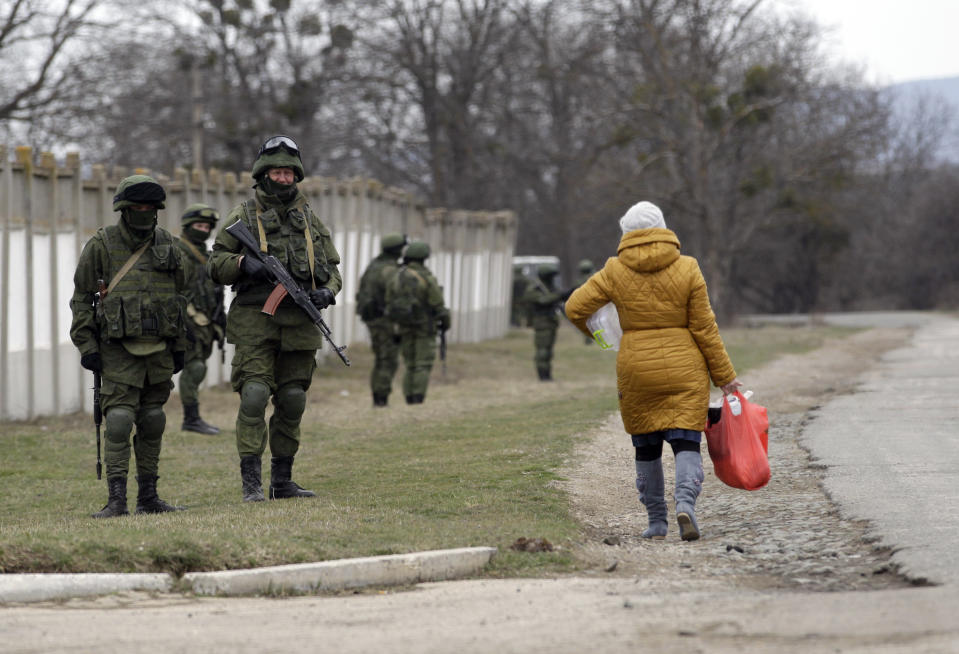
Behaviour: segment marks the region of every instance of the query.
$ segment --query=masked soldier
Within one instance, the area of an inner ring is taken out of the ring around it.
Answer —
[[[538,265],[537,278],[530,283],[524,298],[529,308],[534,331],[535,363],[540,381],[552,381],[551,363],[559,320],[557,312],[565,298],[569,295],[554,288],[554,281],[558,273],[558,267],[550,262]]]
[[[403,386],[407,404],[418,404],[424,401],[431,371],[436,354],[436,340],[437,330],[444,332],[450,328],[450,314],[443,301],[442,290],[432,274],[423,264],[430,254],[429,244],[421,241],[414,241],[407,246],[403,264],[387,283],[386,294],[386,316],[396,324],[400,335],[400,347],[405,367]]]
[[[292,466],[300,444],[300,422],[306,407],[306,395],[316,366],[315,353],[324,341],[321,333],[306,314],[288,297],[284,298],[272,316],[260,310],[274,287],[264,265],[223,228],[218,234],[207,266],[214,283],[232,284],[237,294],[227,315],[227,341],[236,345],[232,366],[231,384],[241,397],[236,429],[244,501],[264,501],[261,480],[261,458],[268,441],[271,454],[270,499],[315,496],[292,481]],[[258,240],[260,249],[281,261],[319,310],[333,304],[342,284],[338,266],[340,259],[327,228],[314,213],[296,184],[305,177],[300,152],[293,140],[283,135],[269,138],[260,149],[253,164],[255,197],[230,210],[225,227],[241,219]],[[265,412],[271,397],[274,409],[267,426]]]
[[[361,277],[356,297],[357,311],[369,330],[372,349],[375,357],[370,379],[374,407],[386,407],[392,387],[392,381],[398,367],[399,335],[394,324],[385,315],[385,299],[387,282],[399,268],[398,260],[407,241],[403,234],[386,234],[381,240],[381,254],[372,260]]]
[[[157,226],[157,210],[164,208],[165,190],[147,175],[135,175],[121,180],[113,200],[113,210],[122,212],[119,223],[100,228],[86,244],[80,256],[74,278],[75,289],[71,302],[72,314],[71,339],[81,353],[81,366],[102,375],[100,402],[105,419],[105,462],[108,491],[107,505],[93,517],[104,518],[128,514],[126,493],[132,430],[138,488],[135,513],[158,513],[183,509],[169,504],[157,496],[158,464],[166,418],[163,409],[173,386],[171,376],[183,368],[186,345],[183,291],[186,282],[173,235]],[[96,311],[93,302],[99,292]]]
[[[184,415],[182,430],[213,435],[219,433],[220,429],[205,422],[199,415],[199,401],[198,390],[207,372],[206,362],[212,352],[214,341],[218,341],[222,349],[226,322],[226,316],[223,305],[223,287],[212,283],[206,268],[209,253],[205,244],[218,220],[218,214],[206,204],[194,204],[187,207],[181,219],[182,233],[177,241],[188,285],[185,293],[188,336],[191,344],[187,351],[184,367],[179,379],[179,389]]]

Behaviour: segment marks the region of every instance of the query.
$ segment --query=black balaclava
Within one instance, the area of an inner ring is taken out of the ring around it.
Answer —
[[[152,234],[157,224],[158,219],[157,208],[153,207],[145,211],[138,211],[130,207],[126,207],[121,210],[121,215],[123,220],[134,235],[140,237],[144,238]]]

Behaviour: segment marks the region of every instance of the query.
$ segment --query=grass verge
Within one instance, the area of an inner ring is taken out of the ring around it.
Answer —
[[[446,376],[437,361],[425,405],[407,406],[402,402],[401,369],[388,409],[372,409],[368,387],[371,353],[363,346],[351,347],[352,368],[343,368],[335,358],[319,369],[311,389],[293,479],[318,493],[316,499],[242,504],[233,426],[239,402],[228,388],[209,389],[200,394],[203,417],[224,430],[217,437],[178,431],[183,412],[175,396],[167,406],[168,424],[161,457],[159,491],[165,500],[190,507],[181,513],[94,520],[88,515],[105,504],[105,482],[94,479],[95,441],[91,417],[83,414],[2,425],[0,484],[0,572],[105,572],[217,570],[479,545],[497,546],[500,552],[486,573],[495,576],[554,574],[576,568],[571,551],[581,530],[569,514],[567,498],[555,483],[576,442],[617,409],[614,355],[584,344],[581,334],[564,324],[557,341],[553,383],[539,383],[534,372],[531,330],[515,330],[497,341],[451,346]],[[782,353],[806,351],[843,332],[834,328],[768,328],[722,330],[739,374]],[[519,537],[548,539],[557,550],[533,554],[509,549]],[[131,508],[135,503],[136,485],[131,474],[128,492]],[[268,483],[269,453],[264,458],[264,481]]]

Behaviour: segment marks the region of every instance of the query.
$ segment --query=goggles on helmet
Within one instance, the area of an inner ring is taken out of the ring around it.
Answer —
[[[295,142],[290,137],[279,135],[271,137],[264,142],[257,154],[258,157],[264,154],[271,154],[282,148],[290,154],[299,158],[299,150]]]

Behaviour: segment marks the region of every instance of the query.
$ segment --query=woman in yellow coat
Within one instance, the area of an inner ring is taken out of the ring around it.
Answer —
[[[729,394],[741,386],[721,338],[708,297],[705,281],[695,258],[680,254],[680,241],[666,226],[661,210],[650,202],[639,202],[619,220],[623,234],[616,257],[608,259],[606,265],[571,295],[565,306],[567,317],[587,335],[586,320],[606,303],[612,302],[616,307],[623,334],[616,360],[620,408],[625,428],[631,435],[636,454],[637,487],[641,501],[646,507],[650,526],[642,533],[643,538],[664,539],[668,529],[664,479],[661,458],[663,440],[669,443],[674,453],[676,472],[674,497],[677,522],[682,540],[697,540],[700,534],[693,509],[704,479],[700,443],[707,418],[710,380]]]

